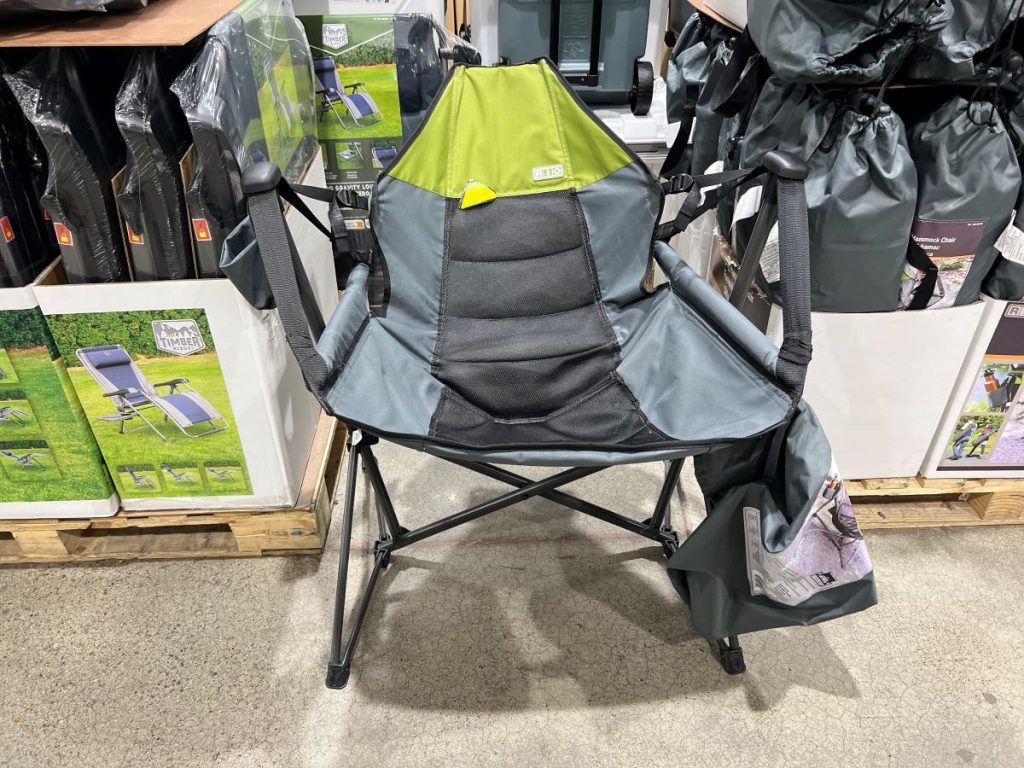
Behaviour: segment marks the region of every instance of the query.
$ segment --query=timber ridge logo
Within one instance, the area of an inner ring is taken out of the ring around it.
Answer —
[[[152,321],[152,326],[156,348],[174,355],[183,356],[191,355],[205,348],[206,346],[195,320],[181,319],[179,320],[160,320]]]

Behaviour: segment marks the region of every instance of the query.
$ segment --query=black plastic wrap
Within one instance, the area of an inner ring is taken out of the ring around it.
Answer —
[[[114,120],[114,100],[124,69],[124,54],[96,49],[56,48],[44,50],[18,71],[4,76],[25,115],[35,128],[46,149],[49,166],[46,187],[40,202],[53,220],[69,281],[75,283],[124,281],[130,278],[112,182],[124,163],[124,144]]]
[[[0,0],[0,19],[6,18],[30,16],[52,13],[98,12],[130,10],[146,6],[148,0]]]
[[[185,63],[181,52],[171,49],[149,48],[134,53],[116,102],[116,120],[128,150],[123,186],[118,197],[119,206],[127,227],[126,233],[135,280],[182,279],[196,277],[180,163],[190,143],[188,124],[169,87]]]
[[[0,81],[0,287],[19,287],[29,284],[57,254],[56,243],[39,203],[39,197],[45,184],[46,166],[45,155],[33,129],[25,120],[14,97],[4,82]]]
[[[219,259],[224,240],[246,215],[240,175],[251,163],[269,160],[278,165],[289,180],[299,181],[317,149],[312,61],[303,28],[294,15],[290,0],[244,3],[212,26],[198,55],[171,87],[186,114],[195,146],[193,178],[185,194],[195,239],[198,268],[200,277],[220,276]]]

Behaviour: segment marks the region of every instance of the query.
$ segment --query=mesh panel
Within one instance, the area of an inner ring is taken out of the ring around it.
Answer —
[[[542,419],[526,420],[497,420],[464,400],[455,392],[447,390],[435,415],[431,433],[443,431],[445,437],[475,446],[519,444],[556,444],[620,442],[626,444],[658,443],[669,439],[648,423],[629,391],[617,376],[609,374],[596,390]]]
[[[530,259],[583,246],[582,214],[578,212],[574,198],[570,190],[545,194],[500,198],[488,204],[462,210],[453,205],[453,214],[449,218],[449,255],[452,260],[490,262],[511,259]]]
[[[524,260],[508,260],[489,262],[466,262],[452,260],[445,265],[444,312],[464,318],[489,318],[530,317],[576,309],[595,302],[596,297],[588,266],[589,255],[583,246],[570,250]]]
[[[589,304],[578,309],[536,317],[521,317],[490,319],[476,319],[450,316],[445,321],[445,350],[450,361],[524,360],[557,356],[594,348],[606,343],[608,339],[604,316],[598,304]]]

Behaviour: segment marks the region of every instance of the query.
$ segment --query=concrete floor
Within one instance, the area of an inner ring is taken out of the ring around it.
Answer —
[[[688,627],[686,610],[664,575],[659,549],[603,524],[535,500],[404,551],[381,581],[348,690],[331,692],[322,686],[338,547],[337,519],[324,557],[0,569],[0,765],[5,768],[242,767],[429,766],[831,766],[849,768],[1024,765],[1023,527],[869,533],[882,603],[867,613],[816,628],[772,631],[744,638],[749,673],[727,678]],[[411,525],[491,495],[497,484],[413,452],[381,449],[382,470],[397,477],[394,497]],[[655,465],[602,473],[577,484],[580,495],[645,516],[656,495],[660,468]],[[680,529],[697,519],[699,496],[686,476]],[[370,501],[359,493],[357,541],[369,542]],[[355,561],[354,575],[365,574],[366,555]]]

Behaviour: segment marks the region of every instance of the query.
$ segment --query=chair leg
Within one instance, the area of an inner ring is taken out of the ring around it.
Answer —
[[[738,636],[733,635],[725,639],[717,639],[716,644],[720,662],[725,672],[730,675],[736,675],[746,672],[746,667],[742,649],[739,643]]]
[[[351,663],[370,602],[381,573],[389,564],[394,541],[389,525],[392,518],[397,529],[404,530],[398,523],[386,489],[378,487],[379,471],[370,446],[377,439],[364,437],[361,432],[355,430],[350,439],[342,529],[342,546],[339,564],[333,620],[330,657],[326,679],[326,687],[339,690],[347,685],[351,669]],[[356,485],[360,457],[363,461],[364,469],[370,477],[374,491],[380,534],[374,549],[374,563],[353,618],[347,639],[344,638],[344,619],[354,511]]]

